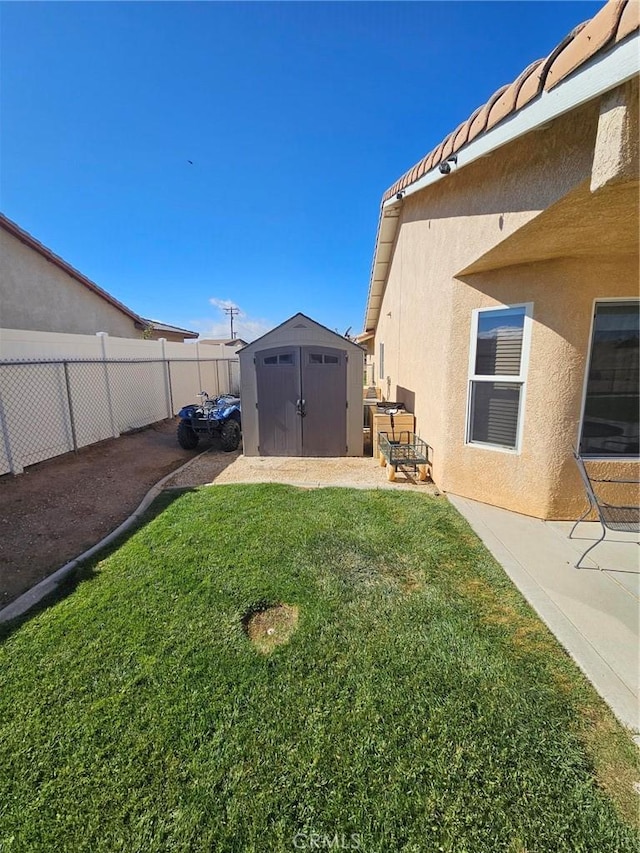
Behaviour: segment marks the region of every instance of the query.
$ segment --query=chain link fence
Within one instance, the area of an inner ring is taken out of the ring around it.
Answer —
[[[173,416],[186,404],[198,402],[197,393],[204,389],[211,397],[229,393],[239,394],[239,361],[235,359],[142,359],[112,360],[91,360],[0,361],[0,474],[21,472],[27,466],[79,448]]]

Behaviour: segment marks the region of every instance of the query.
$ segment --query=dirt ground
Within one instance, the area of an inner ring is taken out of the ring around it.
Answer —
[[[329,485],[368,488],[395,488],[427,493],[436,491],[432,483],[422,483],[410,472],[399,471],[395,484],[388,483],[386,472],[371,456],[340,459],[278,458],[245,458],[240,451],[224,454],[216,444],[203,443],[194,451],[181,450],[176,439],[177,420],[161,422],[141,431],[110,440],[31,466],[18,476],[6,475],[0,477],[0,609],[44,578],[97,543],[132,514],[152,486],[190,460],[192,464],[166,481],[165,488],[183,488],[215,483],[282,482],[309,488]]]
[[[208,447],[204,444],[195,451],[186,451],[180,448],[176,439],[177,421],[164,421],[145,429],[81,449],[77,454],[71,453],[31,466],[18,476],[8,474],[0,477],[0,609],[32,586],[92,546],[122,523],[138,506],[149,489],[162,478]],[[238,456],[213,449],[210,455],[218,458],[218,466],[223,467]]]

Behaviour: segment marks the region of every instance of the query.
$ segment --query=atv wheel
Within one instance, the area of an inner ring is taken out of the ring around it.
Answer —
[[[187,423],[182,422],[178,425],[177,434],[178,444],[184,449],[188,450],[192,450],[196,448],[199,441],[199,437]]]
[[[236,420],[230,419],[223,424],[220,430],[220,442],[222,449],[226,452],[230,452],[236,450],[238,447],[240,442],[241,430],[239,425]]]

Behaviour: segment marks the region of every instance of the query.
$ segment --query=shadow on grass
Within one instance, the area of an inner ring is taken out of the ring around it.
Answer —
[[[119,549],[133,536],[145,526],[159,516],[173,503],[187,493],[198,490],[192,487],[166,489],[152,503],[145,512],[132,526],[76,567],[49,592],[26,612],[6,622],[0,624],[0,644],[7,640],[10,636],[30,620],[73,593],[80,583],[91,581],[97,578],[98,574],[95,570],[96,565]]]

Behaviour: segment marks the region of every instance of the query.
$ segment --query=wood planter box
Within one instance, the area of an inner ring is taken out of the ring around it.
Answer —
[[[373,421],[372,437],[373,443],[373,457],[378,459],[379,453],[379,446],[378,433],[383,432],[387,433],[389,440],[395,440],[400,441],[400,432],[406,432],[413,433],[415,426],[415,419],[413,414],[403,411],[395,415],[383,414],[373,414]]]

